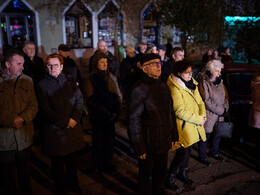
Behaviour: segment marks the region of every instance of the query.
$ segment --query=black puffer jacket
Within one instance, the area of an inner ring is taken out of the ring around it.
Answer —
[[[62,156],[76,151],[84,147],[83,135],[80,123],[81,116],[83,104],[83,98],[81,93],[74,80],[70,75],[66,75],[62,72],[57,78],[49,75],[46,75],[43,80],[42,79],[38,85],[38,100],[41,112],[43,116],[44,126],[44,141],[45,151],[47,155],[54,156]],[[78,124],[73,128],[67,128],[68,123],[70,118],[74,119]]]
[[[171,142],[174,142],[178,140],[178,134],[177,130],[175,114],[173,110],[173,104],[172,100],[168,86],[159,79],[159,80],[154,79],[143,74],[142,79],[137,82],[133,87],[132,91],[130,92],[130,96],[128,108],[128,131],[129,137],[134,149],[138,156],[147,153],[164,153],[168,151],[171,146]]]

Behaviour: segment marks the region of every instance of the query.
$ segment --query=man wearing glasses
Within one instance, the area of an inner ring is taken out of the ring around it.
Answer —
[[[162,82],[160,78],[161,72],[161,63],[160,56],[151,52],[150,54],[146,54],[141,57],[139,66],[143,72],[140,80],[134,85],[130,94],[128,109],[128,132],[131,143],[138,157],[139,173],[139,177],[138,181],[139,185],[139,194],[162,194],[163,190],[164,179],[167,171],[167,163],[168,151],[172,145],[178,141],[178,134],[176,124],[175,114],[173,110],[172,101],[169,89],[166,84]]]

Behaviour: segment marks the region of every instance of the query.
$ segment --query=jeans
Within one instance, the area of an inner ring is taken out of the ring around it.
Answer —
[[[204,158],[202,159],[207,159],[206,148],[207,150],[207,144],[209,139],[211,135],[211,133],[206,133],[206,140],[205,142],[201,141],[199,143],[199,149],[198,154],[199,152],[199,157]],[[210,150],[209,154],[213,156],[218,154],[220,141],[221,141],[221,137],[217,137],[212,134],[213,138],[212,136],[212,141]]]

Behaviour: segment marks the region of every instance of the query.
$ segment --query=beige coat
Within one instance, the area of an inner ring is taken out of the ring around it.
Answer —
[[[211,133],[213,130],[213,128],[220,115],[224,114],[224,110],[228,111],[229,107],[228,101],[226,98],[224,86],[222,80],[219,85],[215,85],[210,81],[208,76],[203,73],[200,73],[198,77],[199,87],[199,91],[201,96],[205,103],[206,109],[207,120],[204,126],[206,134],[207,133]]]

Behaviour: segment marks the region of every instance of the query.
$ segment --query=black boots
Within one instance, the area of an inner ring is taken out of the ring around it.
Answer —
[[[194,181],[189,178],[186,174],[186,169],[180,169],[178,175],[175,177],[184,183],[189,185],[193,185]]]
[[[180,191],[178,186],[177,186],[175,182],[176,174],[176,173],[169,172],[167,175],[165,183],[165,187],[168,189],[172,190],[178,193],[180,192],[178,191]]]

